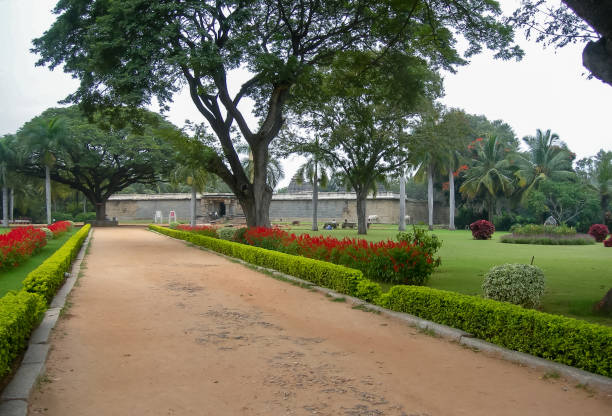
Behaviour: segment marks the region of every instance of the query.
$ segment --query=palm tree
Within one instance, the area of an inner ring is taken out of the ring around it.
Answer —
[[[524,154],[519,153],[515,155],[515,163],[518,169],[514,174],[519,180],[519,185],[522,189],[521,198],[521,202],[524,203],[531,191],[536,190],[541,182],[548,179],[557,180],[568,179],[576,175],[572,171],[571,154],[560,140],[558,135],[553,133],[550,130],[544,131],[537,129],[535,136],[527,136],[523,138],[523,142],[528,146],[528,151]]]
[[[314,155],[302,165],[295,174],[296,182],[300,184],[305,182],[310,184],[313,186],[312,207],[312,231],[318,231],[318,220],[317,216],[318,200],[318,186],[326,187],[329,181],[328,170],[330,167],[323,161],[318,159],[316,155]]]
[[[0,184],[2,188],[2,210],[3,214],[2,221],[2,227],[9,227],[9,208],[8,206],[9,194],[8,190],[9,186],[10,167],[14,162],[16,155],[10,144],[11,138],[6,136],[0,141]]]
[[[596,156],[592,158],[584,159],[578,162],[579,167],[582,164],[587,163],[586,170],[584,172],[586,181],[589,186],[598,192],[600,199],[600,205],[603,216],[603,223],[606,223],[606,214],[612,193],[612,151],[604,151],[603,149],[598,152]]]
[[[267,183],[271,188],[275,188],[278,184],[284,177],[284,172],[280,160],[276,158],[269,160],[267,164]],[[253,161],[252,154],[249,150],[249,158],[243,158],[241,162],[246,175],[251,181],[254,176],[254,166]]]
[[[478,140],[477,144],[474,146],[471,165],[466,174],[466,179],[460,188],[460,192],[470,199],[474,199],[480,197],[484,198],[488,212],[488,219],[492,222],[495,208],[496,199],[500,193],[508,196],[513,191],[513,183],[510,170],[510,164],[506,158],[507,154],[504,142],[495,136],[492,136],[486,139]]]
[[[194,167],[187,164],[178,164],[171,173],[170,177],[172,185],[185,184],[191,187],[190,214],[190,223],[191,227],[196,227],[196,214],[197,192],[203,192],[206,186],[213,178],[213,174],[201,168]]]
[[[47,223],[51,224],[51,193],[50,170],[56,162],[56,155],[60,147],[65,144],[67,140],[66,135],[67,130],[65,120],[59,117],[55,117],[50,120],[38,119],[31,123],[26,129],[21,132],[26,140],[26,145],[35,156],[40,164],[44,165],[45,169],[45,185],[46,205]]]

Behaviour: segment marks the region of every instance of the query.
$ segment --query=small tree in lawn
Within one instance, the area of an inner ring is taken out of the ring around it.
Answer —
[[[318,138],[304,141],[301,137],[296,140],[295,149],[302,152],[311,152],[339,170],[356,193],[357,205],[358,233],[365,235],[367,231],[366,198],[375,183],[408,162],[409,144],[414,138],[408,131],[411,122],[418,114],[424,103],[429,101],[438,94],[440,86],[438,75],[431,71],[423,59],[399,54],[388,54],[382,62],[377,62],[381,69],[369,65],[372,61],[380,58],[368,53],[348,53],[339,56],[332,64],[334,68],[311,84],[310,99],[304,99],[293,106],[299,126]],[[321,97],[325,97],[325,101],[321,103]]]

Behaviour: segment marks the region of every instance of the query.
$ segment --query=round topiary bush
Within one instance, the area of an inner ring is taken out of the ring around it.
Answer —
[[[219,238],[225,240],[233,241],[234,237],[236,233],[236,229],[227,227],[228,228],[218,228],[217,233]]]
[[[588,234],[592,236],[598,242],[603,242],[608,234],[609,234],[609,230],[607,226],[603,224],[592,224],[588,231]]]
[[[485,298],[508,302],[530,308],[534,308],[540,305],[540,299],[544,292],[545,286],[544,274],[540,268],[535,266],[523,264],[506,264],[492,267],[486,275],[482,286]]]
[[[53,233],[50,229],[45,227],[41,227],[40,229],[44,232],[46,236],[46,240],[48,241],[53,239],[54,238],[54,234]]]
[[[608,239],[603,242],[605,247],[612,247],[612,234]]]
[[[495,226],[490,222],[486,220],[479,220],[474,222],[469,226],[471,231],[474,238],[478,240],[483,240],[490,239],[495,230]]]

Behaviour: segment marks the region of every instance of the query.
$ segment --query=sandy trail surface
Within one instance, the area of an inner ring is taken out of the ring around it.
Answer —
[[[332,301],[324,295],[277,280],[216,255],[140,228],[96,229],[84,273],[72,293],[70,303],[54,332],[46,373],[31,400],[29,415],[320,415],[372,416],[377,415],[443,416],[454,415],[612,415],[612,397],[575,386],[569,381],[543,378],[544,374],[478,353],[451,342],[424,334],[395,320],[352,308],[349,304]]]

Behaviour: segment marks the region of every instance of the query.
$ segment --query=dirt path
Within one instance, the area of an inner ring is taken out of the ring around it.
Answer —
[[[34,394],[29,415],[85,416],[90,415],[335,415],[359,416],[382,415],[438,416],[461,415],[612,415],[612,398],[578,388],[562,380],[542,379],[542,374],[427,335],[391,319],[358,310],[320,294],[279,281],[215,255],[139,228],[96,229],[84,275],[73,292],[70,307],[55,329],[45,377]]]

